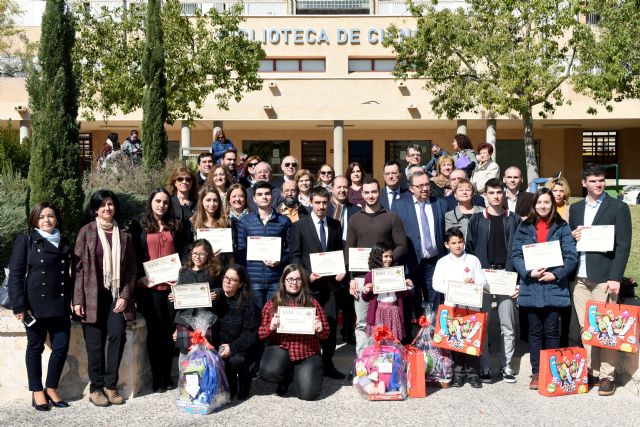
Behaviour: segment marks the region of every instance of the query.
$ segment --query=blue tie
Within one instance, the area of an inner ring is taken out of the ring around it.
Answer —
[[[434,250],[431,239],[431,235],[429,226],[429,222],[425,210],[426,202],[415,202],[420,205],[422,233],[422,239],[424,243],[422,250],[422,258],[429,258],[433,254]]]
[[[319,221],[320,227],[320,241],[323,252],[327,252],[326,234],[324,226],[324,221],[323,219]]]

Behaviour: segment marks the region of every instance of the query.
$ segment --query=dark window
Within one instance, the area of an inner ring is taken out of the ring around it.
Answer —
[[[583,165],[589,163],[593,163],[601,165],[610,165],[618,163],[617,150],[617,131],[583,131],[582,151],[583,157]],[[606,177],[611,179],[615,178],[615,168],[606,168]]]
[[[407,167],[406,157],[406,153],[408,145],[418,144],[422,149],[422,164],[424,165],[431,159],[431,140],[401,140],[397,141],[386,141],[385,148],[385,161],[392,161],[394,160],[400,163],[402,172]]]
[[[497,140],[495,147],[496,161],[500,167],[501,175],[509,167],[514,166],[518,167],[522,172],[523,180],[523,184],[522,188],[528,188],[527,170],[525,157],[524,140]],[[534,140],[534,147],[536,155],[536,161],[539,171],[541,167],[540,160],[540,140]]]
[[[321,166],[326,163],[326,141],[302,141],[302,150],[301,169],[308,169],[312,174],[316,175]]]
[[[258,156],[264,161],[270,164],[272,171],[272,175],[275,177],[282,176],[282,172],[280,166],[282,159],[290,153],[289,145],[289,141],[281,140],[272,141],[258,140],[245,140],[243,143],[243,152]]]
[[[79,145],[79,153],[81,164],[82,170],[90,170],[92,166],[93,161],[92,138],[91,133],[80,133],[78,141]]]
[[[367,175],[373,174],[373,161],[372,157],[373,149],[373,141],[369,140],[350,140],[348,150],[348,163],[357,162],[361,164]]]

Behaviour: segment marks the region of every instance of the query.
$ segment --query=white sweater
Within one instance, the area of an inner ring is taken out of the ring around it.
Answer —
[[[472,278],[476,284],[481,284],[484,288],[488,285],[479,260],[476,256],[464,253],[461,257],[457,257],[451,254],[449,254],[438,261],[433,275],[432,284],[434,290],[443,294],[446,296],[449,281],[463,282],[468,278]],[[481,307],[469,307],[480,312]],[[448,301],[444,300],[446,305],[452,305]]]

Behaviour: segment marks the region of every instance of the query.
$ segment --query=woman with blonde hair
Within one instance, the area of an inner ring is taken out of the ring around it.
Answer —
[[[565,221],[569,221],[569,207],[570,187],[568,181],[563,177],[557,177],[549,180],[545,185],[545,187],[551,190],[556,204],[556,210]]]
[[[450,195],[452,192],[450,185],[450,175],[454,168],[454,162],[453,158],[447,155],[443,155],[438,159],[437,166],[437,170],[438,174],[430,179],[430,195],[439,198],[443,198]]]
[[[298,199],[301,204],[306,207],[311,207],[310,192],[315,184],[315,178],[311,172],[307,169],[300,169],[295,175],[295,180],[298,186],[299,194]]]

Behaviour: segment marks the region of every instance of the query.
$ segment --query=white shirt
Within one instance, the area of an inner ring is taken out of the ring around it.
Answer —
[[[387,192],[387,196],[389,204],[389,206],[390,210],[392,206],[394,201],[399,199],[400,197],[400,188],[399,186],[396,190],[395,189],[396,195],[394,195],[394,190],[390,189],[389,187],[385,186],[385,188]]]
[[[473,255],[464,253],[460,258],[450,254],[440,259],[436,264],[432,280],[432,285],[434,290],[446,295],[448,288],[448,281],[454,281],[463,282],[468,278],[472,278],[476,284],[481,284],[484,288],[488,285],[479,260]],[[468,307],[470,308],[479,311],[481,307]],[[449,301],[445,300],[445,305],[452,305]]]
[[[591,226],[601,204],[603,200],[607,193],[603,193],[599,199],[592,204],[589,203],[589,197],[585,198],[585,208],[583,220],[583,226]],[[577,277],[587,278],[586,252],[580,252],[579,265],[577,273]]]
[[[516,206],[517,202],[517,197],[519,193],[519,191],[515,193],[516,194],[512,197],[509,196],[509,191],[506,191],[506,197],[508,206],[508,210],[515,213]]]
[[[428,199],[425,204],[425,211],[427,218],[428,222],[431,240],[431,245],[432,249],[430,253],[423,258],[430,258],[437,255],[437,250],[435,234],[435,222],[432,207]],[[426,244],[425,244],[422,224],[421,217],[421,202],[418,201],[415,196],[412,196],[420,232],[422,248],[425,248]]]
[[[311,217],[313,221],[316,231],[318,239],[320,242],[322,241],[320,237],[320,225],[319,223],[321,220],[314,212],[311,212]],[[324,222],[323,227],[325,230],[325,244],[329,245],[328,244],[328,226],[326,216],[322,219]]]

